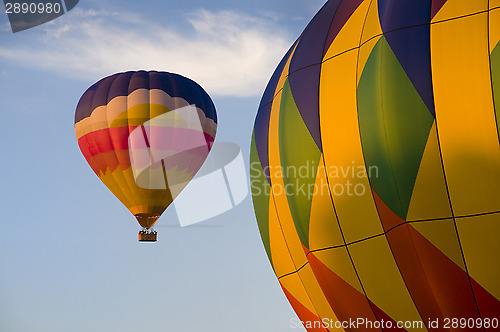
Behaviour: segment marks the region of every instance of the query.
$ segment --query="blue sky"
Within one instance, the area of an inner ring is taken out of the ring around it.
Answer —
[[[0,14],[0,108],[3,124],[1,133],[0,194],[3,236],[0,242],[0,331],[12,332],[187,331],[290,331],[290,318],[296,317],[282,292],[270,266],[259,236],[250,198],[231,211],[198,225],[180,229],[175,212],[169,208],[157,223],[159,241],[154,244],[142,244],[137,241],[139,226],[132,216],[98,179],[86,163],[77,146],[73,125],[74,111],[81,94],[98,79],[118,71],[140,69],[152,69],[176,72],[193,79],[202,85],[213,98],[219,117],[218,140],[232,142],[240,145],[247,162],[253,121],[263,91],[275,67],[288,48],[325,0],[302,0],[202,1],[196,0],[158,1],[84,0],[71,12],[47,24],[16,34],[9,32],[6,14]]]

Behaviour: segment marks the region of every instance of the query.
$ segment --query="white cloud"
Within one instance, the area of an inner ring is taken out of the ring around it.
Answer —
[[[278,26],[273,20],[263,17],[253,17],[240,12],[199,10],[187,16],[186,25],[190,28],[181,32],[177,29],[148,21],[140,16],[132,13],[110,13],[82,10],[77,8],[60,19],[44,25],[45,34],[31,34],[32,40],[27,44],[23,38],[23,45],[0,46],[0,57],[19,65],[30,66],[42,70],[54,71],[71,78],[96,80],[116,72],[130,70],[161,70],[175,72],[191,78],[201,84],[210,94],[222,96],[250,96],[259,95],[263,90],[275,67],[292,42],[286,31]]]

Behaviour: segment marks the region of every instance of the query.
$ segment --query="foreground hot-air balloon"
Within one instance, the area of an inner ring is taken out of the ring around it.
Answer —
[[[139,241],[156,241],[156,232],[150,229],[160,216],[198,171],[208,155],[216,134],[217,120],[215,108],[208,94],[196,83],[185,77],[172,73],[152,71],[122,72],[104,78],[93,85],[84,93],[78,104],[75,115],[75,130],[79,146],[85,158],[93,170],[101,180],[135,217],[143,229],[139,234]]]
[[[500,114],[500,1],[474,0],[345,0],[327,2],[285,56],[269,82],[256,117],[251,150],[251,169],[253,201],[263,243],[283,291],[302,322],[291,322],[312,331],[402,330],[413,331],[493,331],[500,327],[500,164],[499,124]]]

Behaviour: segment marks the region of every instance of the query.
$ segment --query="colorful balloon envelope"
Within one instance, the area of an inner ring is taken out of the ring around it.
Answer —
[[[149,230],[164,211],[189,182],[200,168],[208,155],[216,135],[217,119],[214,104],[206,92],[195,82],[185,77],[172,73],[152,71],[122,72],[104,78],[93,85],[84,93],[78,104],[75,115],[75,130],[79,146],[85,158],[95,173],[109,189],[129,210],[145,230]]]
[[[271,263],[285,294],[308,331],[360,330],[401,330],[416,331],[453,329],[467,331],[492,331],[498,328],[500,315],[500,113],[500,1],[422,0],[344,0],[327,2],[281,61],[265,92],[255,121],[251,153],[251,178],[254,207],[262,239]],[[360,324],[345,324],[354,319]]]

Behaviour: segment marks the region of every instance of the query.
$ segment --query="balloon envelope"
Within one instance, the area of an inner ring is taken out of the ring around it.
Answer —
[[[492,330],[491,320],[500,317],[500,151],[498,122],[500,118],[500,10],[498,1],[420,0],[345,0],[327,2],[285,56],[272,77],[264,94],[254,126],[251,155],[252,191],[256,216],[266,251],[285,294],[308,331],[335,330],[329,319],[340,323],[359,318],[372,322],[404,323],[407,330],[432,330],[434,320],[442,329],[446,318],[471,319],[463,330]],[[347,325],[346,330],[366,329],[366,325],[354,327]]]
[[[176,74],[152,71],[137,71],[120,73],[104,78],[90,87],[83,95],[78,104],[75,115],[75,130],[79,146],[86,160],[97,175],[109,189],[129,210],[144,228],[150,228],[163,212],[194,176],[208,155],[215,137],[217,125],[216,111],[212,101],[206,92],[192,80]]]

